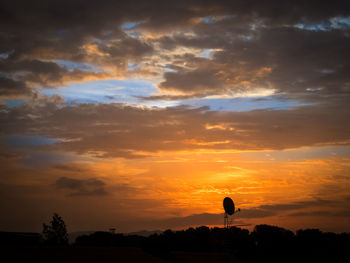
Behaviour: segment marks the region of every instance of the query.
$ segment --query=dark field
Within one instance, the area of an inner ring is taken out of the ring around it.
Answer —
[[[2,262],[35,262],[42,263],[46,262],[59,263],[67,262],[69,263],[84,262],[88,263],[93,262],[104,262],[102,263],[123,262],[129,263],[138,262],[152,263],[179,262],[197,262],[201,263],[212,262],[212,263],[221,262],[235,263],[240,261],[235,260],[229,253],[215,253],[183,252],[179,251],[170,253],[167,259],[163,259],[152,255],[139,248],[129,247],[44,247],[19,247],[13,248],[7,248],[2,253]]]
[[[166,262],[161,259],[144,252],[142,249],[129,247],[16,247],[6,248],[3,252],[3,262],[35,262],[42,263],[50,262],[54,263],[73,262],[75,263],[80,262],[107,262],[105,263],[114,262],[152,262],[157,263]]]

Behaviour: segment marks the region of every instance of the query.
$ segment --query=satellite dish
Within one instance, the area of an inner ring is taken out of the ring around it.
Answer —
[[[235,210],[235,206],[233,201],[231,198],[227,197],[225,197],[223,201],[223,206],[225,211],[224,220],[224,225],[226,229],[230,228],[232,223],[232,219],[228,219],[230,218],[227,216],[231,216],[236,212],[240,212],[240,209]]]
[[[223,206],[226,214],[227,213],[229,215],[233,215],[235,211],[235,207],[234,203],[232,199],[228,197],[225,197],[223,201]]]

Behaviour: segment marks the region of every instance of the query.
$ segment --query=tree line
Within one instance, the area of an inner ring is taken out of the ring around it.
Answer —
[[[42,239],[34,241],[33,245],[46,246],[95,247],[110,247],[114,246],[125,247],[135,247],[140,248],[151,254],[164,259],[171,259],[171,253],[175,251],[181,251],[189,253],[226,253],[244,262],[345,262],[349,261],[350,237],[350,233],[345,233],[339,234],[327,232],[323,232],[317,229],[306,229],[293,232],[289,230],[275,226],[265,225],[257,225],[252,232],[237,227],[225,228],[211,228],[204,226],[177,231],[167,230],[159,234],[154,234],[147,237],[135,235],[130,235],[98,231],[94,233],[77,237],[73,244],[68,245],[68,235],[66,226],[63,220],[58,214],[54,214],[53,218],[49,224],[43,224]],[[6,244],[6,238],[3,234],[0,239],[2,244]]]

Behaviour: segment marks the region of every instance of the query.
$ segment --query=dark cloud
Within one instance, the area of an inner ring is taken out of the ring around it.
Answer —
[[[310,208],[307,210],[303,210],[289,213],[288,216],[314,216],[337,217],[350,217],[350,209],[349,211],[350,201],[349,196],[347,196],[341,199],[330,201],[332,200],[318,200],[314,202],[300,202],[300,204],[303,203],[307,204],[305,208]],[[304,207],[299,207],[302,208]]]
[[[31,91],[23,81],[17,81],[10,78],[0,76],[0,94],[7,97],[15,97],[19,95],[27,95],[31,94]]]
[[[95,178],[83,179],[77,179],[65,177],[61,177],[56,180],[55,185],[57,189],[65,189],[70,191],[69,196],[102,196],[107,194],[106,190],[104,189],[105,183],[99,179]]]
[[[43,87],[48,87],[56,85],[63,85],[65,82],[80,81],[86,78],[99,78],[107,74],[101,74],[85,70],[75,69],[70,71],[64,67],[60,67],[57,63],[47,61],[35,60],[28,60],[14,61],[10,59],[9,60],[0,62],[0,72],[3,72],[18,80],[7,79],[7,83],[2,84],[4,92],[1,93],[6,96],[6,91],[16,93],[18,94],[25,93],[25,88],[31,90],[26,86]],[[14,83],[18,83],[18,87],[14,88]]]
[[[92,1],[56,1],[48,3],[43,0],[37,0],[30,4],[25,1],[2,1],[2,19],[7,25],[24,23],[31,19],[34,25],[40,25],[41,21],[47,21],[54,22],[50,26],[63,25],[68,26],[75,22],[79,22],[91,26],[97,23],[97,26],[104,25],[110,21],[122,21],[128,19],[134,20],[138,17],[144,19],[148,18],[153,21],[147,21],[150,23],[162,22],[168,25],[174,22],[178,23],[185,18],[200,16],[211,14],[217,15],[222,14],[235,14],[243,16],[250,16],[255,15],[255,17],[264,18],[279,22],[284,21],[298,21],[302,19],[317,20],[324,19],[338,15],[346,16],[349,12],[349,5],[347,1],[339,0],[331,1],[301,1],[303,0],[281,2],[276,0],[265,1],[264,4],[257,0],[240,0],[232,1],[220,0],[215,2],[208,0],[195,0],[179,1],[175,3],[171,1],[161,1],[157,0],[144,3],[138,0],[120,1],[116,2],[107,0],[100,1],[99,3]],[[159,23],[158,27],[165,26]],[[35,16],[39,14],[43,15],[41,17]],[[135,9],[135,13],[130,11]],[[175,10],[179,12],[172,12]]]
[[[198,60],[184,56],[172,62],[174,66],[186,64],[191,67],[180,67],[174,72],[168,72],[163,75],[165,79],[159,86],[164,91],[177,91],[187,94],[208,95],[248,92],[256,87],[271,89],[280,94],[297,94],[300,99],[313,99],[322,100],[322,97],[333,97],[338,94],[342,96],[349,96],[349,78],[348,73],[350,55],[346,48],[350,45],[349,30],[312,31],[295,28],[281,27],[251,29],[233,28],[228,22],[217,25],[208,25],[204,28],[194,28],[195,36],[175,35],[170,46],[184,46],[188,47],[214,49],[210,60]],[[220,27],[220,33],[216,33]],[[165,42],[161,42],[164,47]]]
[[[299,107],[287,110],[263,110],[244,112],[222,112],[210,111],[206,108],[192,109],[183,107],[160,109],[151,109],[111,104],[106,105],[82,104],[62,107],[50,102],[22,106],[0,112],[0,120],[3,134],[12,134],[20,130],[24,134],[30,134],[35,128],[36,134],[61,139],[57,143],[41,147],[61,149],[81,153],[97,154],[95,156],[118,156],[128,158],[142,157],[153,152],[162,151],[201,149],[260,150],[276,150],[294,148],[306,146],[340,144],[347,145],[350,139],[350,128],[347,121],[350,115],[350,109],[344,106],[348,101],[338,101],[338,105],[328,104],[323,104]]]
[[[223,82],[217,75],[219,73],[211,70],[198,69],[193,71],[177,72],[168,72],[164,74],[166,80],[159,85],[162,90],[179,90],[191,94],[192,92],[207,95],[208,91],[219,87],[224,93],[223,86]]]
[[[284,212],[288,212],[288,216],[307,216],[346,217],[350,217],[350,213],[348,208],[349,204],[349,200],[345,199],[329,200],[323,199],[319,199],[308,201],[302,201],[291,203],[281,204],[267,205],[263,205],[258,207],[254,209],[242,210],[242,212],[236,215],[239,218],[256,218],[270,216],[274,216]]]
[[[279,215],[281,213],[286,212],[290,212],[288,215],[296,216],[309,215],[324,215],[336,213],[339,216],[347,216],[338,211],[333,212],[329,211],[329,210],[336,205],[343,205],[343,201],[336,200],[332,200],[316,199],[317,200],[306,201],[302,201],[290,203],[286,203],[269,205],[264,205],[254,208],[246,209],[242,209],[240,213],[235,214],[235,217],[240,218],[247,218],[245,219],[254,218],[262,218],[266,217]],[[306,211],[304,210],[314,209],[319,208],[328,209],[328,210],[312,211]],[[292,211],[297,211],[293,213]]]
[[[250,219],[253,218],[262,218],[276,215],[276,212],[272,211],[270,211],[258,208],[253,208],[244,210],[246,209],[240,210],[242,211],[235,215],[235,217],[240,218]]]
[[[16,153],[6,152],[0,152],[0,160],[6,160],[4,161],[10,160],[14,160],[19,158],[19,155],[15,154]]]
[[[64,171],[77,173],[75,172],[85,172],[89,170],[81,165],[69,164],[57,164],[53,166],[56,170],[57,169]]]
[[[289,216],[329,216],[333,215],[333,213],[329,211],[320,210],[320,211],[304,212],[300,212],[290,213]]]
[[[252,85],[268,86],[272,84],[279,91],[307,89],[316,89],[322,82],[325,89],[336,89],[348,93],[347,61],[349,60],[347,49],[349,40],[347,30],[331,30],[331,32],[305,32],[291,27],[298,23],[330,23],[329,19],[336,17],[346,17],[350,15],[350,7],[347,1],[267,1],[184,1],[148,1],[144,3],[140,1],[121,1],[115,2],[107,0],[97,2],[91,1],[58,1],[50,2],[38,0],[30,3],[26,1],[1,1],[0,54],[7,54],[5,58],[0,58],[0,71],[5,72],[12,81],[5,80],[2,95],[8,96],[11,92],[11,86],[18,86],[16,94],[26,94],[25,83],[40,86],[60,85],[70,81],[79,81],[88,78],[121,77],[127,74],[127,61],[143,61],[148,64],[149,57],[156,49],[157,41],[150,41],[128,35],[122,27],[125,22],[140,22],[134,27],[141,32],[156,32],[161,31],[166,34],[159,39],[160,47],[168,49],[184,46],[199,48],[219,48],[223,50],[214,55],[214,61],[204,66],[197,63],[195,68],[164,74],[165,81],[159,86],[163,90],[176,90],[192,94],[221,94],[247,86],[247,81]],[[109,69],[109,74],[96,71],[87,72],[77,69],[70,71],[56,63],[54,59],[62,59],[77,62],[88,62],[99,67]],[[272,67],[271,76],[262,72],[267,67]],[[333,73],[326,76],[316,71],[329,70]],[[204,17],[211,18],[213,22],[199,22]],[[159,74],[151,69],[144,69],[144,73]],[[194,58],[188,58],[186,63],[194,63]],[[187,35],[190,30],[195,34]]]
[[[288,214],[288,216],[297,216],[295,217],[302,216],[316,216],[335,217],[350,217],[350,210],[342,210],[338,211],[326,210],[317,210],[319,211],[303,212],[297,212]]]
[[[329,206],[339,203],[336,201],[330,200],[316,199],[318,200],[306,201],[301,201],[293,203],[287,204],[264,205],[263,205],[258,208],[264,210],[269,211],[286,211],[302,209],[311,207],[320,206]]]

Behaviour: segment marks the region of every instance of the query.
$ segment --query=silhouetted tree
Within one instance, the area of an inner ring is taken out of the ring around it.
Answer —
[[[42,233],[45,241],[47,244],[54,245],[67,245],[68,243],[68,235],[65,223],[61,217],[56,213],[55,212],[49,225],[43,224],[43,229]]]

